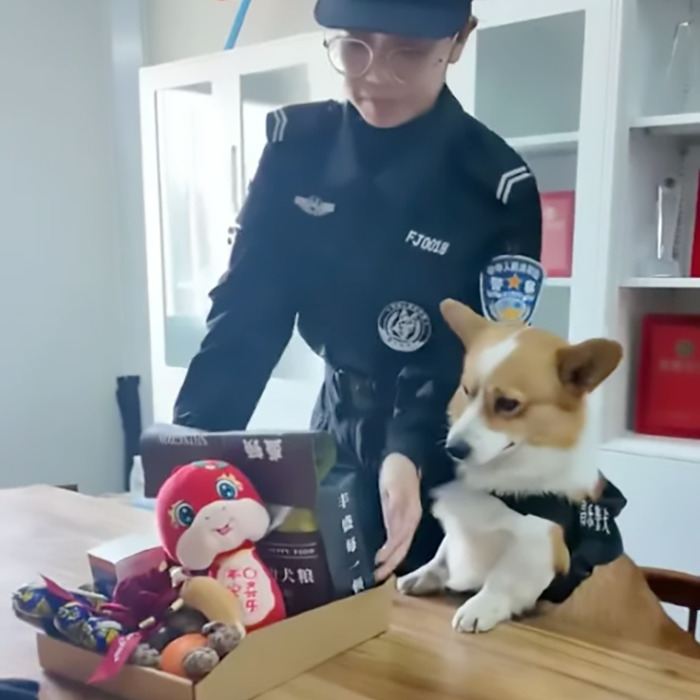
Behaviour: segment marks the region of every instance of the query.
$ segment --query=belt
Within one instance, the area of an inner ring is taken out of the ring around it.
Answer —
[[[364,413],[376,410],[383,407],[391,408],[393,404],[393,398],[375,379],[354,371],[340,368],[332,371],[332,380],[341,402],[350,405],[358,411]]]

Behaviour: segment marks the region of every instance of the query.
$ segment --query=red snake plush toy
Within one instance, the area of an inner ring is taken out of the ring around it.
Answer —
[[[156,513],[161,542],[168,556],[190,572],[206,572],[224,584],[239,598],[243,611],[243,623],[247,630],[251,631],[283,619],[286,615],[282,593],[275,579],[256,551],[255,543],[264,537],[270,527],[271,519],[256,489],[242,472],[225,461],[207,460],[176,467],[160,489],[156,501]]]

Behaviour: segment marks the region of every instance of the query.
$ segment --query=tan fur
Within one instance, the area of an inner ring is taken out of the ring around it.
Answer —
[[[624,555],[608,565],[597,567],[591,577],[580,585],[569,599],[560,605],[542,604],[539,609],[538,627],[555,631],[563,629],[586,632],[624,639],[637,644],[661,649],[700,659],[700,646],[691,635],[682,629],[668,616],[647,584],[642,572],[628,556]]]
[[[605,485],[603,480],[599,479],[593,489],[588,491],[582,491],[572,494],[572,500],[576,503],[580,503],[587,499],[594,501],[598,500],[602,495]]]
[[[563,529],[558,525],[553,525],[550,531],[550,535],[552,543],[553,567],[555,572],[562,574],[568,573],[570,566],[570,554],[565,542]]]
[[[621,351],[619,344],[601,339],[596,339],[572,346],[555,335],[539,329],[526,328],[520,324],[493,324],[457,302],[446,300],[441,307],[445,319],[469,351],[466,358],[462,379],[462,388],[456,394],[450,407],[450,414],[457,415],[466,408],[467,394],[474,395],[479,389],[476,380],[475,364],[482,348],[495,344],[516,333],[520,333],[519,344],[510,361],[495,371],[486,390],[485,418],[490,428],[516,438],[527,437],[529,444],[565,448],[570,448],[577,443],[585,419],[581,396],[584,390],[590,391],[608,376],[619,362]],[[497,398],[516,399],[522,406],[516,413],[504,416],[493,409]]]
[[[484,416],[490,428],[514,436],[525,437],[530,444],[566,448],[576,446],[585,423],[585,414],[582,397],[606,379],[620,361],[622,350],[618,343],[603,339],[595,339],[573,345],[546,331],[513,324],[493,324],[458,302],[447,300],[440,306],[444,318],[468,350],[463,373],[463,386],[456,393],[449,407],[450,418],[454,421],[465,409],[469,401],[468,395],[477,392],[475,366],[481,348],[500,342],[515,333],[520,333],[517,349],[491,375],[485,390]],[[561,605],[541,604],[537,611],[536,626],[556,630],[585,630],[675,652],[700,659],[700,645],[668,616],[645,580],[643,573],[628,556],[623,555],[610,564],[597,567],[591,577],[580,585],[571,597]],[[568,572],[570,562],[561,527],[553,526],[551,531],[552,553],[555,571]],[[507,415],[499,414],[494,405],[497,397],[506,397],[520,401],[520,408]],[[592,493],[579,493],[574,500],[600,496],[602,485],[600,481]]]

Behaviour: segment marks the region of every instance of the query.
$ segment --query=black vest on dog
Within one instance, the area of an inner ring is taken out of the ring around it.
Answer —
[[[523,515],[533,515],[549,520],[561,526],[564,532],[564,539],[570,555],[570,566],[567,574],[557,574],[545,591],[540,595],[540,600],[559,604],[564,602],[584,580],[590,576],[596,566],[610,563],[623,554],[624,549],[620,531],[615,520],[627,503],[626,498],[611,482],[603,478],[604,488],[600,497],[594,501],[586,500],[576,503],[566,498],[552,494],[524,496],[493,494],[513,510]]]

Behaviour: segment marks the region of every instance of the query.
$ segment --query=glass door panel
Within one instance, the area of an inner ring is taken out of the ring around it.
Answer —
[[[582,84],[585,23],[585,10],[543,17],[499,26],[484,26],[477,31],[475,115],[504,138],[518,138],[577,132],[579,128]]]
[[[165,339],[165,364],[170,367],[186,368],[199,347],[205,331],[205,318],[209,309],[208,294],[223,272],[227,254],[226,231],[231,222],[230,190],[227,182],[230,166],[226,158],[225,135],[222,112],[213,92],[211,82],[160,90],[156,94],[156,116],[158,124],[158,153],[160,190]]]
[[[634,72],[633,94],[635,99],[635,118],[677,117],[673,119],[660,120],[658,125],[673,126],[676,121],[681,125],[687,122],[695,127],[695,133],[699,132],[700,112],[700,0],[638,0],[636,7],[637,21],[633,60]],[[650,125],[657,125],[651,120]]]
[[[191,360],[198,349],[205,332],[205,321],[209,308],[209,292],[225,269],[229,252],[226,233],[235,220],[238,208],[236,157],[237,147],[230,124],[237,119],[226,100],[238,88],[225,69],[227,56],[216,56],[146,68],[141,73],[141,120],[150,325],[154,419],[162,421],[171,421],[173,404]]]

